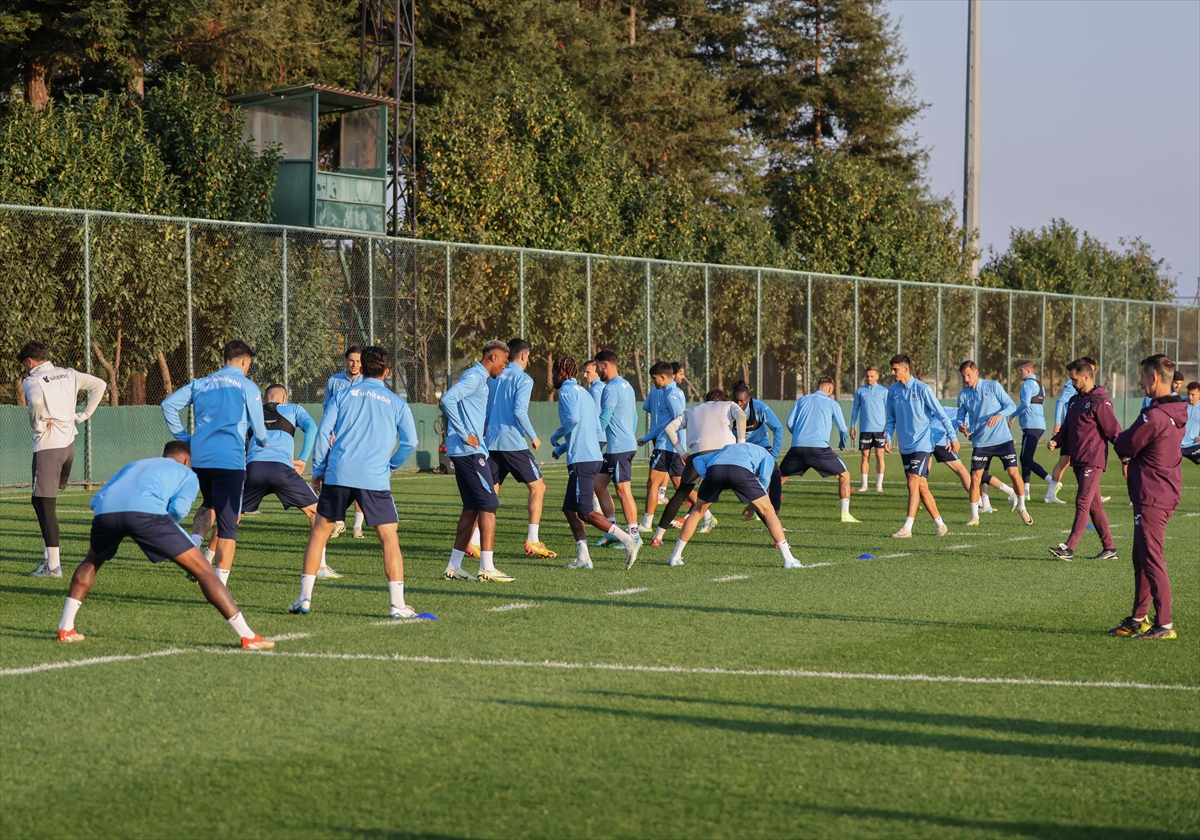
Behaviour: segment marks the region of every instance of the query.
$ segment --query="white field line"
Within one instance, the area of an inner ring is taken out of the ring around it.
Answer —
[[[836,564],[830,562],[822,562],[818,563],[805,564],[800,568],[814,568],[818,567],[831,566]]]
[[[891,559],[904,557],[911,556],[911,552],[903,552],[901,553],[896,553],[884,555],[881,555],[881,559]]]
[[[1037,539],[1037,536],[1020,536],[1018,537],[1012,537],[1007,541],[1025,541],[1030,540]]]
[[[974,546],[970,544],[962,544],[960,545],[952,546],[948,547],[948,550],[954,550],[969,549]]]
[[[711,579],[710,582],[728,582],[749,579],[749,575],[734,574],[732,575],[727,575],[722,577]]]
[[[288,641],[312,637],[312,633],[302,632],[298,632],[268,637],[271,641],[279,642],[280,641]]]
[[[1184,514],[1185,517],[1195,517],[1200,516],[1200,512],[1192,512]]]
[[[196,652],[194,649],[171,648],[163,650],[134,655],[116,655],[46,663],[32,666],[4,669],[0,670],[0,676],[11,676],[43,672],[62,669],[116,662],[132,661],[156,657],[162,657],[185,653]]]
[[[499,612],[532,608],[537,606],[538,604],[522,602],[513,603],[490,608],[486,611]]]
[[[638,587],[612,591],[605,593],[608,595],[622,595],[633,594],[650,591],[649,587]]]

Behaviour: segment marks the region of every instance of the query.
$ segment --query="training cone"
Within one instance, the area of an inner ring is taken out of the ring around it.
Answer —
[[[876,558],[871,554],[860,554],[857,559],[864,560],[872,560]]]
[[[420,620],[435,621],[439,619],[436,615],[429,612],[422,612],[414,616],[415,620]]]

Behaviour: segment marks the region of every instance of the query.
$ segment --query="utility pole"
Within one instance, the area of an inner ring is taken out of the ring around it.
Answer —
[[[980,115],[981,84],[980,73],[981,43],[981,10],[982,0],[969,0],[967,77],[963,224],[965,244],[978,246],[979,241],[980,137],[981,122]],[[970,277],[972,283],[977,281],[979,273],[979,257],[971,262]]]

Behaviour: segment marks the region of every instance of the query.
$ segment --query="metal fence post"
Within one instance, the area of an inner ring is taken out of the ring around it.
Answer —
[[[83,222],[84,302],[83,310],[85,333],[84,349],[85,365],[85,372],[92,373],[91,297],[90,232],[90,215],[84,212]],[[85,471],[85,481],[91,486],[93,473],[93,435],[92,422],[89,418],[85,426],[85,444],[86,448]]]
[[[1012,377],[1012,335],[1014,299],[1014,294],[1010,291],[1008,299],[1007,343],[1006,344],[1006,364],[1005,381],[1009,382]],[[1044,342],[1043,344],[1043,357],[1044,355]],[[1043,314],[1043,323],[1044,321],[1044,312]]]
[[[444,377],[443,394],[450,386],[452,356],[451,343],[452,328],[451,273],[451,246],[446,245],[445,272],[446,306],[446,367]]]
[[[1048,296],[1043,296],[1042,301],[1041,341],[1041,358],[1039,367],[1040,371],[1045,369],[1046,355],[1046,326],[1048,310]],[[1011,344],[1011,318],[1010,320],[1010,346]]]
[[[651,323],[652,303],[651,280],[651,265],[649,261],[645,262],[645,274],[646,318],[646,354],[647,364],[649,367],[652,354],[652,332]]]
[[[1076,315],[1076,299],[1072,296],[1071,323],[1071,360],[1076,359],[1076,334],[1077,330]],[[1043,376],[1045,375],[1043,365]]]
[[[756,376],[755,393],[761,396],[762,392],[763,367],[762,344],[762,272],[760,268],[756,273]]]
[[[1099,302],[1100,312],[1100,334],[1098,354],[1098,363],[1100,370],[1096,372],[1098,377],[1104,369],[1105,355],[1105,306],[1103,301]],[[1112,383],[1101,383],[1107,386]]]
[[[936,362],[935,366],[937,381],[937,386],[936,390],[939,401],[943,394],[943,381],[941,368],[942,360],[942,314],[943,300],[942,289],[939,287],[937,291],[937,320],[935,346],[936,348]]]
[[[1123,402],[1122,421],[1123,426],[1128,425],[1129,379],[1129,351],[1130,329],[1130,305],[1126,301],[1125,306],[1124,354],[1124,381],[1122,390],[1124,398]]]
[[[525,253],[522,249],[519,254],[519,333],[522,338],[526,337],[525,272]]]
[[[282,301],[283,341],[283,382],[285,390],[289,390],[289,320],[288,281],[288,244],[286,230],[283,241],[281,265],[282,275]]]
[[[853,384],[856,389],[861,378],[859,369],[860,361],[860,324],[859,301],[859,282],[856,278],[854,286],[854,377]]]
[[[1156,351],[1157,332],[1156,313],[1157,308],[1156,304],[1151,304],[1152,321],[1151,340],[1150,350],[1152,356]]]
[[[812,392],[811,381],[812,355],[812,275],[806,275],[807,284],[806,297],[806,340],[805,363],[805,380],[804,385],[806,394]]]
[[[593,342],[592,323],[592,293],[591,258],[590,255],[585,258],[586,272],[586,315],[587,321],[586,326],[588,350],[590,356],[595,354],[595,346]]]
[[[192,225],[189,220],[185,225],[185,259],[186,293],[187,341],[187,365],[189,382],[195,380],[194,343],[194,308],[193,285],[192,244]],[[189,409],[189,431],[194,431],[194,413]]]
[[[972,357],[978,364],[979,352],[979,293],[977,289],[973,293],[973,348]]]
[[[705,390],[711,389],[711,318],[710,285],[709,267],[705,265],[704,270],[705,317]]]
[[[373,264],[374,244],[375,240],[369,237],[365,241],[367,246],[368,266],[368,314],[369,324],[368,331],[369,345],[375,346],[375,317],[374,268]]]
[[[902,286],[898,281],[896,285],[897,291],[897,307],[896,330],[896,355],[903,352],[901,347],[902,341],[901,325],[902,319]]]

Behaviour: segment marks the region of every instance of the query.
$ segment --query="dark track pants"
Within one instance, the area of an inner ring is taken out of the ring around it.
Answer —
[[[1023,435],[1020,453],[1020,462],[1023,482],[1028,485],[1031,473],[1036,475],[1043,480],[1047,479],[1048,473],[1035,459],[1038,443],[1045,430],[1035,429],[1023,430]]]
[[[1164,547],[1165,528],[1174,510],[1134,505],[1135,523],[1133,553],[1135,592],[1132,616],[1140,618],[1148,615],[1152,600],[1155,611],[1155,625],[1171,624],[1172,599],[1169,579],[1165,562]]]
[[[782,488],[782,476],[777,465],[773,470],[768,489],[768,494],[769,500],[777,516],[781,510]]]
[[[1104,471],[1096,467],[1073,467],[1079,486],[1076,499],[1076,511],[1072,530],[1066,542],[1067,547],[1074,550],[1084,535],[1089,518],[1097,531],[1104,549],[1114,549],[1115,545],[1106,512],[1101,501],[1101,481]]]

